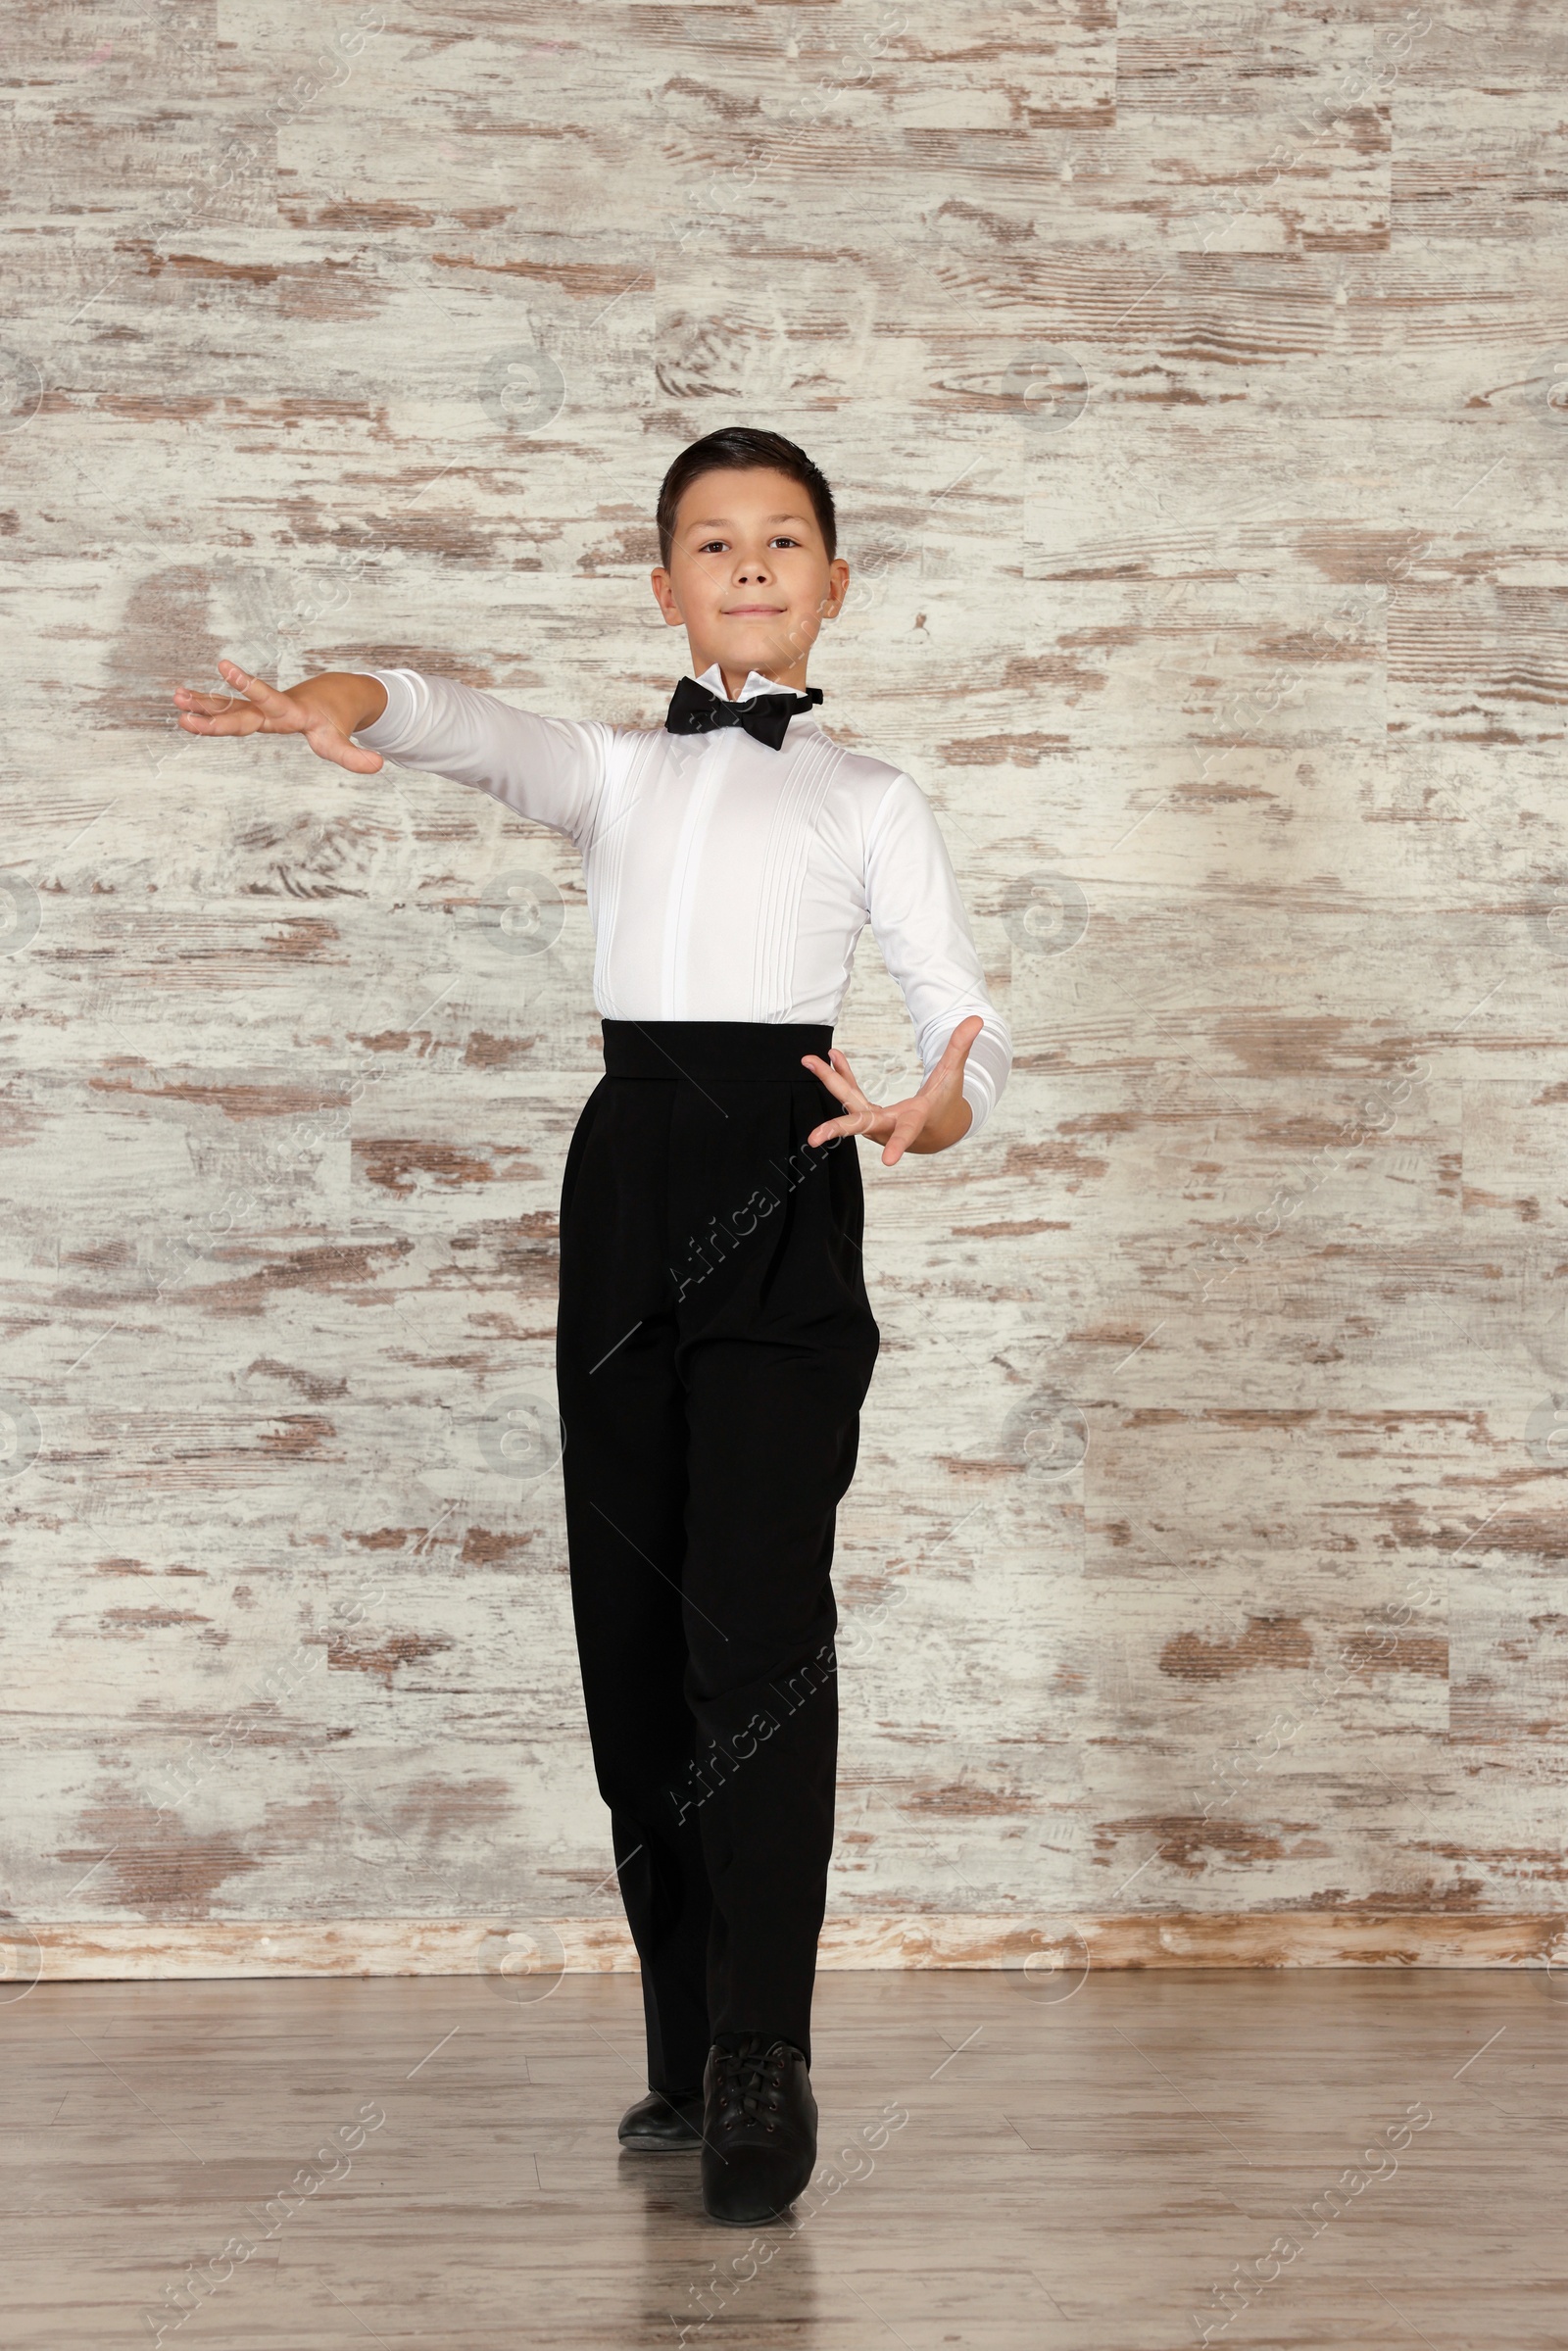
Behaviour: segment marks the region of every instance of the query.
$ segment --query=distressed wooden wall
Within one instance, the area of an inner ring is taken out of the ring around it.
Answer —
[[[1546,1947],[1563,1906],[1568,855],[1563,803],[1568,312],[1560,24],[1546,3],[1188,5],[519,5],[125,0],[13,19],[0,450],[4,466],[5,1390],[6,1909],[53,1948],[357,1965],[371,1940],[541,1923],[612,1954],[618,1911],[580,1713],[550,1408],[558,1177],[596,1067],[590,936],[573,854],[480,796],[408,771],[354,779],[284,744],[204,745],[171,730],[170,687],[210,682],[220,652],[276,678],[375,661],[448,671],[547,711],[655,721],[681,661],[646,588],[657,480],[683,442],[730,419],[782,426],[829,470],[858,584],[816,664],[834,730],[910,768],[937,805],[1018,1057],[1010,1092],[976,1148],[868,1177],[868,1280],[885,1338],[840,1547],[845,1730],[833,1950],[994,1953],[1063,1920],[1141,1950],[1430,1952],[1467,1917],[1513,1954]],[[867,940],[843,1034],[873,1068],[913,1068],[907,1022]]]

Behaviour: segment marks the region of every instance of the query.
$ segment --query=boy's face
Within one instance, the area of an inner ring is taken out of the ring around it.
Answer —
[[[837,616],[846,593],[850,569],[842,559],[829,560],[808,493],[803,485],[769,467],[707,471],[688,486],[678,506],[668,567],[652,572],[652,586],[667,623],[687,628],[694,675],[717,661],[732,697],[751,668],[790,686],[804,685],[808,656],[823,619]]]

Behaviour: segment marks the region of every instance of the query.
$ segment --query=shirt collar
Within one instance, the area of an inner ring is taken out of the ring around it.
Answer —
[[[736,701],[744,701],[757,694],[789,692],[793,690],[754,670],[749,671]],[[721,700],[730,700],[724,688],[721,666],[715,661],[696,681]]]

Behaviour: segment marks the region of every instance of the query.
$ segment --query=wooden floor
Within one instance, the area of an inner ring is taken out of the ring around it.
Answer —
[[[2,2009],[7,2351],[97,2351],[161,2340],[251,2351],[343,2351],[369,2343],[494,2351],[523,2346],[766,2345],[1115,2351],[1193,2345],[1429,2345],[1449,2351],[1526,2351],[1568,2343],[1568,2131],[1563,2097],[1568,1984],[1543,1973],[1318,1971],[1097,1975],[1029,1986],[1018,1974],[945,1972],[828,1976],[819,1984],[813,2074],[823,2114],[817,2210],[753,2237],[703,2220],[695,2160],[620,2156],[613,2124],[642,2086],[638,1984],[628,1977],[567,1977],[545,1998],[518,2004],[480,1980],[45,1984]],[[172,2294],[193,2264],[211,2282],[199,2302]],[[1240,2264],[1253,2283],[1221,2302]]]

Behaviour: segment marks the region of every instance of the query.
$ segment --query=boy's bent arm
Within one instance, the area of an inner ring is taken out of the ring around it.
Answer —
[[[962,1098],[972,1113],[967,1133],[978,1133],[1006,1083],[1012,1060],[1011,1037],[991,1000],[948,854],[933,811],[913,779],[901,772],[882,799],[869,827],[866,865],[867,906],[873,933],[914,1023],[923,1068],[929,1078],[962,1020],[978,1015],[984,1023],[969,1049],[962,1078]],[[946,1147],[934,1138],[922,1144],[927,1151]]]

